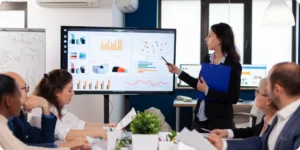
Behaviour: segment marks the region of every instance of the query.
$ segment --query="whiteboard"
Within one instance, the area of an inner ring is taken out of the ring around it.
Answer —
[[[23,77],[30,88],[30,93],[32,93],[35,87],[39,82],[46,70],[46,44],[45,29],[0,29],[0,71],[1,73],[9,71],[15,72],[19,74]]]

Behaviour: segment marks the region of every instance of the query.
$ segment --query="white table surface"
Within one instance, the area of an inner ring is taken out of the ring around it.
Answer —
[[[96,143],[95,145],[97,146],[92,147],[92,150],[107,150],[107,141],[105,140],[100,140],[100,138],[98,138],[96,139]],[[159,134],[159,138],[163,140],[161,141],[166,141],[166,135],[170,133],[168,132],[160,132]],[[126,132],[128,133],[125,133],[124,137],[130,137],[131,139],[132,134],[130,132]],[[202,133],[200,134],[204,136],[204,137],[208,137],[209,133]],[[240,139],[231,139],[223,138],[226,140],[242,140]],[[130,150],[132,150],[132,147],[130,147]]]

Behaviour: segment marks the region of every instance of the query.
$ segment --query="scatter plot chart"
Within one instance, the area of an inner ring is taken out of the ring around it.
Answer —
[[[167,42],[157,41],[156,40],[152,41],[143,40],[142,42],[141,40],[141,53],[150,54],[164,54],[168,53],[167,48],[168,44]]]

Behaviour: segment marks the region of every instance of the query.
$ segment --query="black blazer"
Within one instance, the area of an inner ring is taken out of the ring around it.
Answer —
[[[264,120],[263,118],[265,117],[263,117],[260,123],[253,127],[243,128],[232,129],[232,130],[234,134],[234,138],[247,138],[255,136],[259,136],[263,128],[264,124]],[[269,129],[267,128],[265,132]]]
[[[238,61],[234,61],[232,57],[228,56],[227,56],[225,61],[224,64],[221,63],[220,65],[224,65],[231,66],[231,70],[229,83],[228,92],[220,92],[215,90],[211,88],[209,88],[207,95],[207,97],[212,99],[215,101],[206,101],[205,104],[205,113],[206,117],[211,119],[218,118],[225,118],[232,119],[233,117],[233,108],[232,104],[236,104],[238,102],[240,91],[241,73],[241,69],[242,71],[241,65]],[[192,77],[188,74],[186,72],[182,71],[178,78],[182,80],[192,87],[196,89],[197,85],[198,79]],[[198,100],[194,113],[196,117],[199,109],[201,100]],[[207,55],[204,60],[203,62],[206,63],[210,63],[210,55]],[[198,119],[198,117],[194,118]]]

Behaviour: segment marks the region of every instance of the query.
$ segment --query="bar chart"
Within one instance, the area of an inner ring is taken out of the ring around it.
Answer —
[[[111,82],[110,80],[106,80],[98,81],[100,80],[92,81],[80,80],[76,83],[78,84],[76,86],[77,90],[83,89],[81,90],[110,90],[111,88]]]
[[[115,51],[116,50],[121,51],[123,48],[123,41],[121,40],[102,40],[100,47],[100,50],[111,50]]]
[[[156,66],[153,65],[153,62],[147,61],[138,61],[138,73],[153,72],[157,72]]]
[[[101,81],[100,88],[101,86],[101,90],[110,90],[110,80],[106,80],[108,81]],[[99,81],[96,81],[96,84],[95,89],[98,90],[99,90]]]

